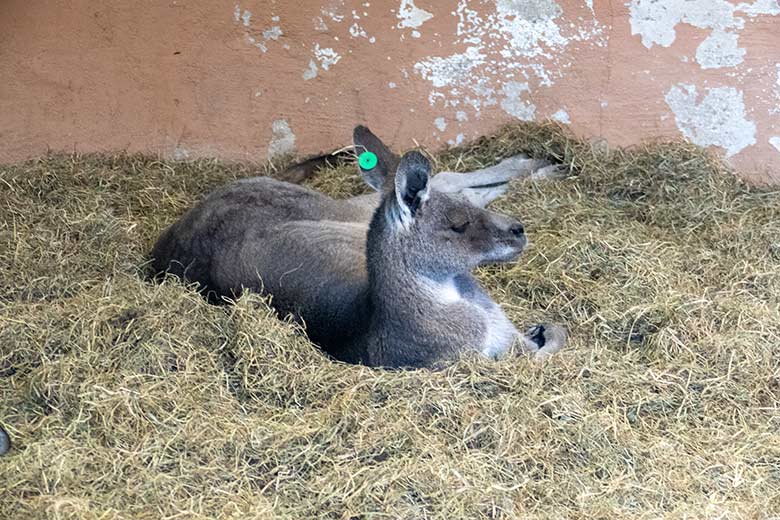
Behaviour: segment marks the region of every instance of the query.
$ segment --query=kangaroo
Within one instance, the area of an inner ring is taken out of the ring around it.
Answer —
[[[479,265],[513,261],[528,243],[521,223],[513,219],[485,210],[483,206],[502,192],[502,186],[519,173],[507,174],[504,168],[448,176],[437,182],[428,160],[417,151],[397,157],[363,126],[354,131],[355,147],[369,149],[377,155],[377,167],[362,172],[365,181],[378,192],[341,202],[304,187],[264,177],[239,180],[213,192],[163,233],[152,252],[153,268],[199,284],[213,302],[239,293],[244,288],[272,296],[271,304],[282,315],[291,314],[304,322],[309,338],[337,360],[380,367],[433,367],[470,349],[492,358],[504,353],[518,337],[522,348],[540,359],[562,348],[566,330],[556,325],[539,325],[520,335],[498,305],[492,301],[470,272]],[[538,164],[524,157],[524,174],[530,174]]]

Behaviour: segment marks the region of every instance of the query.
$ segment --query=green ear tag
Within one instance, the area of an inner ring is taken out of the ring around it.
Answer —
[[[364,151],[366,152],[361,153],[358,159],[359,166],[364,170],[370,170],[376,167],[378,161],[377,156],[373,153],[369,151]]]

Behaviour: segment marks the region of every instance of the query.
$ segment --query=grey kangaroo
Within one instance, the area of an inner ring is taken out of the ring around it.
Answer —
[[[304,323],[309,338],[337,360],[383,367],[432,367],[472,349],[492,358],[505,352],[517,338],[522,349],[541,358],[559,350],[565,342],[566,330],[556,325],[537,325],[521,335],[470,273],[476,266],[513,261],[528,243],[521,223],[482,208],[506,190],[508,181],[521,175],[546,174],[542,163],[523,157],[510,158],[495,167],[464,174],[446,172],[432,177],[430,161],[414,150],[399,158],[364,126],[354,130],[355,149],[373,151],[379,160],[371,171],[360,170],[364,179],[377,193],[339,201],[310,189],[266,177],[242,179],[214,191],[162,234],[152,253],[154,271],[170,273],[197,284],[214,301],[239,294],[244,288],[272,296],[272,305],[282,315],[292,314]]]

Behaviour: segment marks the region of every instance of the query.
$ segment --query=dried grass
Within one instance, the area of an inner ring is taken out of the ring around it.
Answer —
[[[258,173],[256,169],[207,161],[176,163],[135,156],[56,156],[0,169],[0,418],[14,440],[12,451],[0,460],[0,518],[609,518],[772,518],[780,513],[780,192],[744,186],[707,153],[683,143],[657,144],[633,150],[597,150],[552,126],[514,125],[494,136],[437,156],[438,168],[471,169],[521,151],[561,160],[572,176],[557,182],[519,182],[497,208],[522,217],[534,244],[516,265],[483,270],[481,278],[519,327],[549,319],[569,325],[570,347],[541,367],[517,356],[494,362],[469,357],[443,371],[380,371],[326,360],[291,324],[278,320],[259,297],[247,295],[234,306],[210,307],[191,290],[172,281],[157,286],[142,280],[145,255],[159,231],[211,188],[230,179]],[[349,166],[319,174],[311,184],[340,196],[363,190]]]

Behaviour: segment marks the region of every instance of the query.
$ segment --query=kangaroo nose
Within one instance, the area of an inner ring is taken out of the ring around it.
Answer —
[[[515,223],[510,226],[509,230],[514,236],[518,237],[522,237],[524,234],[524,228],[522,224],[518,223]]]

